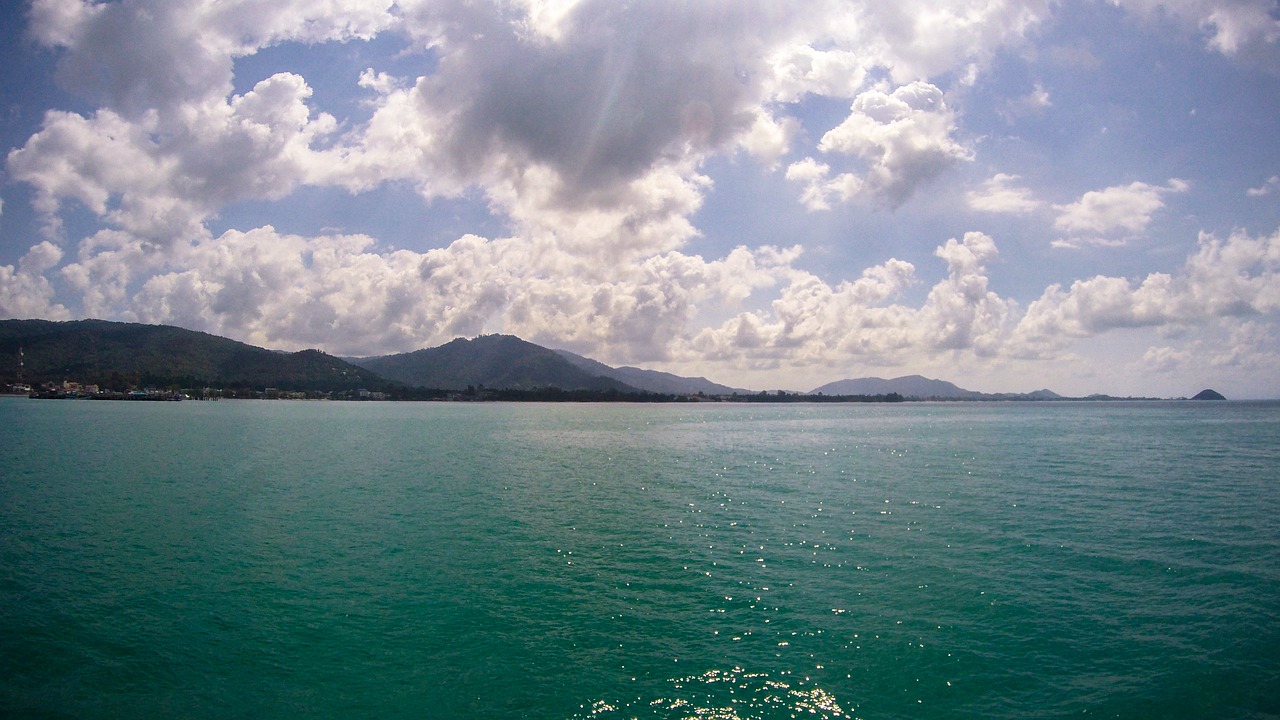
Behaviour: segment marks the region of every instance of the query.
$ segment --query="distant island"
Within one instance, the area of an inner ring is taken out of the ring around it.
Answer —
[[[315,349],[292,352],[273,351],[210,334],[171,326],[92,320],[58,322],[39,320],[4,320],[0,322],[0,383],[7,391],[36,397],[112,399],[258,398],[265,399],[655,402],[825,402],[1147,400],[1156,398],[1118,398],[1101,394],[1069,399],[1047,389],[1024,393],[981,393],[922,376],[845,379],[809,391],[754,391],[717,384],[703,377],[689,377],[632,367],[615,367],[563,350],[552,350],[507,334],[454,340],[437,347],[384,356],[339,358]],[[1193,399],[1226,399],[1212,390],[1204,390]]]

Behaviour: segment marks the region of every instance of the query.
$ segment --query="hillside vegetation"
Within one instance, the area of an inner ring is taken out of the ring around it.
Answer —
[[[201,332],[173,327],[92,320],[53,322],[38,320],[0,320],[0,372],[6,378],[17,378],[20,350],[23,381],[32,384],[69,380],[119,390],[145,385],[191,387],[270,387],[300,391],[366,389],[384,389],[391,384],[374,373],[314,349],[284,354]]]

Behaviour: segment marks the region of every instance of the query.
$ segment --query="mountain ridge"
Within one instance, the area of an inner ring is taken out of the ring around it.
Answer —
[[[731,395],[735,393],[747,394],[751,391],[731,387],[710,381],[704,377],[686,377],[664,372],[627,366],[613,367],[567,350],[552,350],[585,371],[602,376],[611,377],[632,387],[648,392],[666,394],[682,394]]]
[[[844,379],[825,384],[809,392],[813,395],[861,396],[896,393],[906,398],[930,400],[1057,400],[1065,398],[1046,388],[1026,393],[985,393],[962,388],[948,381],[930,378],[916,374],[889,379],[871,377]]]
[[[584,390],[600,392],[640,393],[638,389],[612,378],[593,374],[576,366],[556,352],[511,335],[494,334],[470,339],[458,338],[437,347],[390,355],[348,359],[353,364],[392,380],[412,386],[457,391],[483,386],[492,389],[532,390],[554,387],[564,390]]]
[[[0,319],[0,380],[21,379],[32,382],[78,381],[112,387],[148,383],[159,385],[277,388],[291,390],[396,390],[395,397],[440,397],[442,393],[484,390],[540,391],[552,388],[583,393],[723,397],[768,395],[716,383],[703,377],[687,377],[629,366],[613,367],[566,350],[553,350],[510,335],[485,335],[474,339],[458,338],[436,347],[396,354],[358,358],[337,357],[315,349],[292,352],[270,350],[212,334],[172,326],[129,323],[93,319],[63,321]],[[961,400],[1070,400],[1047,389],[1023,393],[984,393],[965,389],[945,380],[909,375],[890,379],[876,377],[848,378],[827,383],[807,393],[776,393],[793,401],[809,396],[825,398],[898,396],[910,399]],[[1079,399],[1155,399],[1093,396]]]
[[[9,377],[17,376],[19,356],[24,380],[35,382],[59,382],[67,379],[110,387],[143,384],[197,386],[275,387],[291,390],[314,390],[383,389],[389,384],[383,378],[315,349],[284,354],[215,335],[171,326],[127,323],[89,319],[76,321],[0,320],[0,371]]]
[[[921,397],[955,399],[967,399],[981,394],[963,389],[951,382],[933,379],[918,375],[909,375],[891,379],[872,377],[845,379],[828,383],[812,390],[809,394],[834,395],[871,395],[886,394],[895,392],[906,397]]]

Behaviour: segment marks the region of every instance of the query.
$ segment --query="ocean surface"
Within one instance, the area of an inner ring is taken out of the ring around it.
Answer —
[[[1280,403],[913,403],[885,405],[677,405],[354,403],[263,401],[137,403],[0,399],[0,716],[32,718],[718,718],[1280,718]]]

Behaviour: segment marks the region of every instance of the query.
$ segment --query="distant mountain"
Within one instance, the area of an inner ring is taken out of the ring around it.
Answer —
[[[626,393],[638,393],[638,389],[613,378],[581,368],[554,351],[509,335],[486,335],[471,340],[458,338],[441,346],[407,353],[367,358],[347,358],[350,362],[389,379],[412,386],[449,390],[464,390],[469,386],[478,388],[531,390],[552,387],[568,390],[616,391]]]
[[[1014,398],[1036,400],[1057,400],[1064,399],[1064,397],[1048,389],[1042,389],[1031,392],[1019,394],[998,394],[997,397],[1003,397],[1007,395]]]
[[[1226,398],[1215,390],[1209,389],[1205,389],[1193,397],[1192,400],[1225,400]]]
[[[564,350],[551,350],[510,335],[490,335],[472,339],[457,339],[440,346],[401,354],[361,358],[338,358],[314,349],[291,353],[277,352],[201,332],[174,327],[91,320],[56,322],[37,320],[0,320],[0,383],[17,379],[20,348],[23,356],[22,379],[29,383],[70,380],[117,390],[141,385],[168,386],[330,391],[364,389],[387,392],[393,397],[426,397],[417,389],[464,391],[468,388],[540,392],[552,389],[571,392],[670,395],[742,395],[757,399],[755,393],[712,382],[703,377],[689,377],[632,367],[613,367]],[[841,396],[899,396],[906,399],[969,400],[1066,400],[1047,388],[1027,393],[979,393],[946,381],[912,375],[890,379],[872,377],[831,382],[810,392],[832,399]],[[1225,399],[1215,391],[1204,390],[1194,399]],[[789,400],[802,401],[803,393],[786,395]],[[1107,396],[1092,396],[1083,399],[1114,399]]]
[[[827,384],[813,390],[810,394],[862,396],[872,396],[896,393],[906,398],[920,399],[965,400],[1058,400],[1064,397],[1047,389],[1038,390],[1027,393],[984,393],[963,389],[950,382],[927,378],[918,374],[890,379],[874,377],[842,380]]]
[[[708,395],[730,395],[736,392],[745,394],[751,391],[733,388],[710,381],[703,377],[685,377],[663,372],[643,369],[627,366],[615,368],[586,357],[581,356],[566,350],[553,351],[579,368],[591,374],[615,379],[637,389],[652,393],[689,395],[701,393]]]
[[[963,389],[950,382],[928,378],[918,375],[911,375],[892,379],[874,377],[855,379],[847,379],[829,383],[813,390],[810,394],[863,396],[882,395],[894,393],[910,398],[967,399],[978,399],[982,397],[981,393]]]
[[[362,388],[380,390],[389,385],[382,377],[316,350],[281,353],[208,334],[175,327],[90,320],[55,322],[39,320],[0,320],[0,378],[17,378],[19,350],[23,358],[22,377],[27,383],[69,380],[109,387],[142,385],[196,387],[206,386],[263,388],[272,387],[289,390],[341,390]]]

